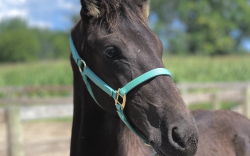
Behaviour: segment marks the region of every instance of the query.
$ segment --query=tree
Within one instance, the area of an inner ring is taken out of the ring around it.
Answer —
[[[29,30],[27,25],[25,21],[19,18],[14,18],[12,19],[7,19],[3,20],[0,24],[0,62],[9,62],[26,61],[35,60],[38,58],[37,55],[39,51],[40,47],[40,44],[38,40],[34,34]]]
[[[46,29],[36,28],[32,28],[28,27],[27,22],[19,18],[9,19],[3,20],[0,24],[0,62],[8,62],[27,61],[41,59],[39,60],[50,59],[60,59],[64,58],[68,59],[70,55],[69,42],[69,35],[67,32],[53,31]]]
[[[0,44],[0,62],[10,62],[25,61],[29,61],[38,59],[38,53],[40,48],[40,44],[36,37],[30,32],[26,30],[18,29],[14,30],[5,31],[1,33]]]
[[[70,56],[69,38],[69,35],[64,33],[62,33],[57,35],[52,39],[53,49],[52,57],[54,58],[58,58],[60,59],[63,58],[67,58],[67,60]]]
[[[179,45],[184,43],[178,42],[181,41],[187,43],[186,50],[188,53],[195,54],[225,54],[237,51],[240,47],[242,39],[247,37],[248,39],[250,36],[250,26],[249,28],[250,20],[249,16],[250,14],[250,8],[249,3],[245,0],[237,0],[239,1],[231,0],[191,0],[187,1],[175,0],[158,0],[156,1],[151,1],[151,10],[157,14],[158,21],[155,25],[154,29],[158,34],[162,29],[166,29],[165,37],[169,40],[169,49],[175,53],[182,50],[184,46]],[[177,21],[175,20],[179,21],[179,25],[181,25],[185,27],[183,32],[173,27],[173,21]],[[177,44],[170,44],[172,43],[179,43]],[[182,49],[179,49],[180,46]]]
[[[20,29],[27,30],[28,28],[26,21],[20,18],[13,18],[9,19],[3,19],[5,20],[1,21],[0,26],[0,35],[3,32],[7,31],[12,30]]]

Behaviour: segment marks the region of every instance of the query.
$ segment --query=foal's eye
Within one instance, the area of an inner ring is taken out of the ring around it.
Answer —
[[[108,58],[115,58],[113,57],[117,56],[117,50],[113,47],[108,47],[107,49],[106,47],[105,54]]]

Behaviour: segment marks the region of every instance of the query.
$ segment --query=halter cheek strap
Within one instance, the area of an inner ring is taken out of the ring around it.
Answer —
[[[102,107],[95,98],[94,94],[88,81],[88,78],[111,97],[115,100],[115,104],[117,111],[118,114],[120,118],[133,132],[143,140],[145,144],[149,145],[149,143],[146,137],[138,132],[131,126],[127,120],[123,110],[124,110],[126,102],[126,94],[134,88],[144,82],[150,79],[158,76],[163,75],[171,76],[170,72],[166,69],[164,68],[160,68],[154,69],[138,77],[127,84],[122,88],[117,90],[114,90],[91,71],[86,64],[79,55],[75,47],[71,36],[70,38],[70,46],[73,58],[78,66],[83,79],[90,94],[97,104],[102,108]],[[118,100],[120,96],[121,98],[122,96],[123,102],[121,104]]]

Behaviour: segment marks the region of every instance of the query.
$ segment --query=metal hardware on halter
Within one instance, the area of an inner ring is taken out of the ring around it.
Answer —
[[[81,60],[81,61],[86,69],[87,66],[85,62],[86,61]],[[79,65],[79,69],[82,74],[82,72],[81,65],[80,67]]]
[[[119,104],[120,106],[121,104],[121,110],[124,110],[126,102],[126,94],[122,97],[120,94],[120,90],[119,88],[117,92],[116,90],[117,94],[117,98],[115,100],[115,105]],[[122,104],[118,101],[119,97],[119,96],[123,98],[123,103]]]

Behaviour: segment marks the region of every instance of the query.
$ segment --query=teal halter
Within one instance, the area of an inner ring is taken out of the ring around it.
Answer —
[[[70,46],[73,58],[78,66],[83,79],[90,94],[97,104],[102,108],[102,107],[97,101],[95,98],[90,85],[88,81],[88,78],[111,97],[113,97],[115,101],[115,105],[117,110],[117,112],[120,118],[134,133],[142,139],[145,144],[149,145],[149,143],[146,137],[139,133],[133,128],[132,127],[127,120],[125,115],[123,111],[125,107],[126,101],[126,94],[134,88],[140,84],[152,78],[162,75],[166,75],[171,76],[170,72],[166,69],[164,68],[160,68],[154,69],[138,77],[127,84],[122,88],[117,90],[114,90],[103,81],[90,70],[86,64],[81,58],[78,53],[75,47],[71,36],[70,38]],[[123,101],[122,105],[119,101],[118,102],[119,97],[122,97]],[[82,69],[82,65],[83,67],[84,65],[83,70]]]

